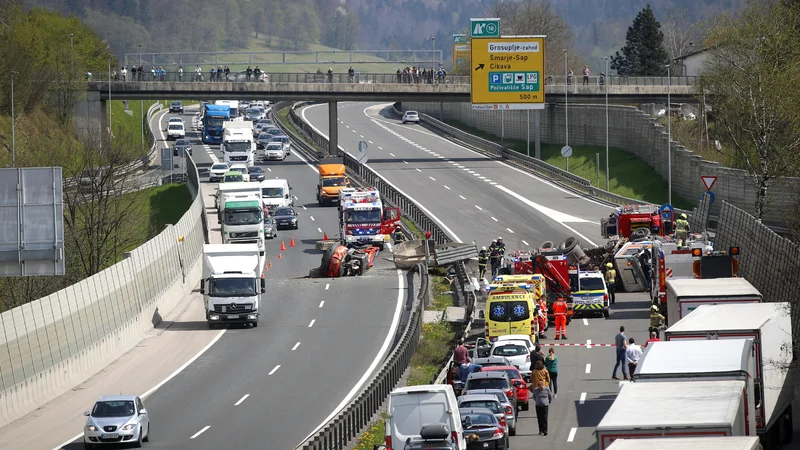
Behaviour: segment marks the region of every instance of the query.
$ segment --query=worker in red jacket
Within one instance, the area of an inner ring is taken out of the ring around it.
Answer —
[[[555,317],[555,323],[556,327],[555,336],[555,340],[559,340],[561,339],[566,340],[567,338],[566,334],[567,312],[567,302],[561,297],[559,297],[553,305],[553,310]]]

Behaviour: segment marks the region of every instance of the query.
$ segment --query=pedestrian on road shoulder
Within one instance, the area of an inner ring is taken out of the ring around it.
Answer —
[[[453,358],[455,363],[459,365],[466,363],[469,361],[468,353],[468,349],[464,345],[464,339],[459,339],[457,348],[455,348]]]
[[[553,394],[547,386],[545,386],[543,382],[539,382],[533,392],[535,407],[539,429],[539,435],[547,436],[548,432],[548,418],[549,406],[553,398]]]
[[[612,379],[619,380],[617,376],[617,371],[620,366],[622,367],[622,372],[624,379],[628,379],[626,368],[625,358],[626,344],[625,327],[621,325],[620,332],[615,336],[616,354],[616,361],[612,375]]]
[[[626,349],[625,353],[631,380],[639,361],[642,354],[642,350],[640,346],[635,344],[634,338],[629,338],[629,344]]]
[[[550,347],[548,356],[544,360],[544,364],[549,374],[551,381],[550,386],[555,398],[557,398],[558,384],[558,357],[555,353],[555,349],[552,347]]]

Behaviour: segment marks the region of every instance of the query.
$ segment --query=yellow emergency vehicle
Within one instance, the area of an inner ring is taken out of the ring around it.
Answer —
[[[536,343],[536,335],[537,319],[535,313],[535,295],[536,287],[532,284],[503,283],[487,286],[488,296],[486,303],[485,318],[485,330],[486,339],[492,342],[496,340],[498,336],[514,334],[530,335],[532,341]]]
[[[510,283],[523,286],[526,285],[535,285],[535,301],[546,297],[547,293],[546,286],[546,280],[544,276],[540,274],[515,274],[513,275],[498,275],[492,280],[493,284],[506,284]]]
[[[572,271],[571,269],[570,273],[572,289],[572,298],[573,302],[572,307],[575,315],[602,314],[606,319],[609,315],[609,297],[603,274],[598,271]]]

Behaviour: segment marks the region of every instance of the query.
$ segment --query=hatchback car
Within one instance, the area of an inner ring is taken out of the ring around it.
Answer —
[[[281,142],[269,142],[264,149],[263,160],[286,160],[287,152]]]
[[[142,443],[149,441],[150,433],[149,415],[142,402],[138,396],[124,395],[116,396],[102,396],[94,405],[91,411],[85,411],[84,415],[88,418],[84,427],[84,448],[91,448],[97,446],[128,444],[132,444],[136,447],[141,447]]]
[[[271,135],[267,133],[259,133],[257,139],[256,138],[257,149],[264,149],[268,143],[272,141],[272,135]]]
[[[298,214],[293,208],[289,207],[281,207],[274,210],[273,216],[275,219],[278,229],[286,228],[295,229],[299,228],[298,218]]]
[[[267,239],[271,239],[277,237],[277,225],[274,217],[265,214],[264,219],[264,234]]]
[[[229,165],[226,163],[214,163],[209,170],[209,181],[212,182],[217,181],[221,181],[226,173],[229,171]]]
[[[511,379],[512,383],[515,388],[518,402],[518,406],[521,410],[525,411],[529,410],[529,392],[527,383],[523,376],[520,372],[519,369],[511,365],[501,366],[484,367],[482,370],[486,372],[495,371],[504,371]]]
[[[265,130],[266,134],[267,133],[274,136],[283,135],[283,131],[275,127],[270,127]]]
[[[259,166],[247,166],[247,169],[249,177],[249,181],[264,181],[265,175],[263,169]]]
[[[477,389],[501,389],[506,395],[511,403],[513,411],[517,411],[517,400],[516,391],[511,380],[505,372],[497,371],[480,372],[469,374],[461,395],[465,395],[471,391]]]
[[[245,118],[247,120],[255,121],[263,118],[261,110],[256,108],[252,107],[248,109],[246,113]]]
[[[417,111],[406,111],[403,115],[402,119],[402,123],[405,124],[410,122],[419,124],[420,120],[419,116]]]
[[[501,356],[510,360],[513,366],[518,367],[523,376],[530,376],[531,370],[531,352],[524,341],[498,341],[500,342],[495,342],[491,349],[491,356]]]
[[[493,395],[502,404],[504,409],[507,413],[506,414],[507,420],[509,420],[509,416],[508,411],[511,411],[511,415],[516,421],[516,410],[514,409],[510,399],[506,395],[504,391],[500,389],[475,389],[470,391],[467,395],[479,395],[484,394]],[[516,426],[516,422],[514,422],[514,426]]]
[[[184,106],[181,101],[174,101],[170,104],[169,111],[171,113],[184,113]]]
[[[287,155],[291,152],[291,142],[288,136],[283,135],[281,134],[282,135],[277,135],[273,136],[272,141],[275,142],[279,142],[282,144],[285,151]]]
[[[181,149],[182,152],[187,153],[192,156],[192,146],[191,142],[187,139],[177,139],[174,145],[175,150],[180,149]],[[177,151],[174,155],[175,156],[179,156]]]
[[[503,427],[492,412],[485,408],[460,408],[461,421],[464,431],[464,438],[469,443],[476,442],[480,444],[474,448],[498,450],[506,450],[508,447],[508,438]],[[472,448],[472,445],[468,444],[468,448]]]
[[[250,181],[249,173],[247,165],[243,163],[236,163],[231,165],[230,170],[230,171],[234,171],[242,173],[243,181],[248,182]]]
[[[170,122],[168,126],[167,133],[167,140],[171,140],[184,139],[186,135],[185,134],[185,130],[184,126],[182,122]]]

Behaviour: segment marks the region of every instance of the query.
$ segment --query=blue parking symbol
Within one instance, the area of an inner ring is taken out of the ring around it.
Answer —
[[[502,84],[501,73],[490,73],[490,84]]]

